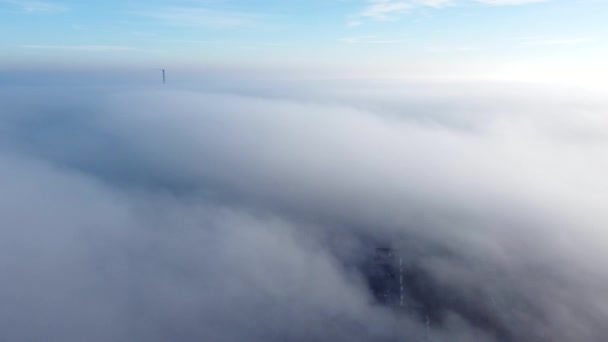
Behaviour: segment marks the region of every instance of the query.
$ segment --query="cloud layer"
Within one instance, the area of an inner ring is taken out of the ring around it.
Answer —
[[[600,341],[607,333],[605,323],[608,313],[605,241],[608,157],[606,102],[592,95],[516,85],[460,84],[315,83],[233,81],[186,88],[2,86],[0,96],[4,106],[0,115],[0,268],[0,340],[125,341],[397,341],[404,340],[455,341]],[[409,299],[431,306],[438,316],[431,326],[419,318],[404,315],[376,303],[367,286],[361,266],[379,244],[397,247],[426,290]]]
[[[44,14],[65,12],[65,11],[69,10],[69,7],[62,4],[52,2],[40,1],[18,0],[1,0],[0,5],[5,4],[9,6],[20,8],[23,12],[30,13],[40,13]]]
[[[497,6],[507,6],[533,4],[552,1],[550,0],[475,0],[469,1],[441,0],[367,0],[368,4],[359,14],[357,17],[362,18],[368,18],[381,21],[389,21],[396,20],[402,15],[409,12],[414,9],[419,8],[432,8],[439,9],[474,2],[482,5]],[[350,22],[350,26],[356,26],[361,23],[355,20]]]

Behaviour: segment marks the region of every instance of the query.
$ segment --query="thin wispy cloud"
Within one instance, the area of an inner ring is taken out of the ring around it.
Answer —
[[[453,1],[449,0],[369,0],[367,6],[356,16],[360,18],[367,18],[382,21],[386,21],[397,20],[401,14],[402,15],[417,7],[425,7],[440,8],[448,5]]]
[[[24,45],[21,47],[28,49],[60,50],[81,51],[99,52],[104,51],[130,51],[137,50],[136,48],[128,46],[116,45]]]
[[[360,15],[362,17],[372,18],[378,20],[390,20],[396,18],[397,15],[405,13],[411,9],[411,4],[401,1],[374,1],[374,3],[367,7]]]
[[[571,45],[591,43],[593,42],[593,39],[586,37],[576,37],[554,38],[532,37],[525,37],[521,38],[516,38],[521,46],[550,46]]]
[[[441,53],[470,52],[474,52],[483,50],[484,49],[478,47],[472,46],[426,46],[425,51],[432,53]]]
[[[387,21],[396,21],[402,16],[417,8],[427,8],[440,9],[452,6],[462,5],[471,2],[483,5],[495,6],[521,5],[553,1],[551,0],[468,0],[464,1],[450,0],[367,0],[367,5],[356,15],[351,17],[347,24],[352,27],[360,26],[364,20]]]
[[[23,11],[29,13],[55,13],[64,12],[70,9],[69,7],[63,4],[50,2],[38,1],[16,0],[0,0],[0,5],[4,4],[13,7],[18,8]]]
[[[388,39],[379,37],[372,35],[363,35],[359,36],[355,36],[342,38],[337,41],[346,44],[396,44],[403,43],[407,41],[406,39]]]
[[[364,23],[360,20],[354,19],[347,21],[347,26],[352,27],[357,27],[362,25]]]
[[[199,7],[184,7],[172,6],[170,7],[162,7],[145,9],[132,11],[131,14],[156,20],[168,25],[175,26],[197,27],[211,29],[226,29],[252,26],[261,19],[261,15],[237,11]]]
[[[512,5],[520,5],[545,2],[553,1],[551,0],[474,0],[477,2],[483,4],[495,6]]]

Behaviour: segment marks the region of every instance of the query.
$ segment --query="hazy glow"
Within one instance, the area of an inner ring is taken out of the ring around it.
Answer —
[[[0,62],[7,68],[67,66],[88,67],[172,67],[181,66],[215,68],[274,68],[291,69],[314,68],[329,71],[346,68],[359,74],[395,75],[399,77],[484,78],[502,75],[524,80],[591,83],[605,79],[606,69],[608,28],[605,24],[608,11],[605,1],[471,0],[312,0],[143,1],[125,1],[111,0],[98,3],[72,0],[54,1],[2,0],[0,4],[0,21],[4,24],[0,36]]]

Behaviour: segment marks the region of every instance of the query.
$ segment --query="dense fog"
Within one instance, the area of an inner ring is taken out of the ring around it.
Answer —
[[[158,86],[80,82],[62,84],[2,82],[0,92],[0,341],[591,341],[603,341],[608,334],[608,277],[606,240],[608,232],[608,103],[602,95],[575,89],[508,83],[449,83],[365,81],[262,81],[216,77],[208,83]],[[425,290],[408,299],[430,305],[438,316],[432,323],[377,303],[360,268],[379,245],[395,248],[424,281]]]

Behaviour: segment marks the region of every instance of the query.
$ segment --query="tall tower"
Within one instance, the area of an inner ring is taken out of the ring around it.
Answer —
[[[402,270],[402,262],[397,255],[395,250],[389,247],[377,247],[375,251],[368,280],[371,290],[378,301],[386,305],[393,306],[403,305],[404,295]]]

